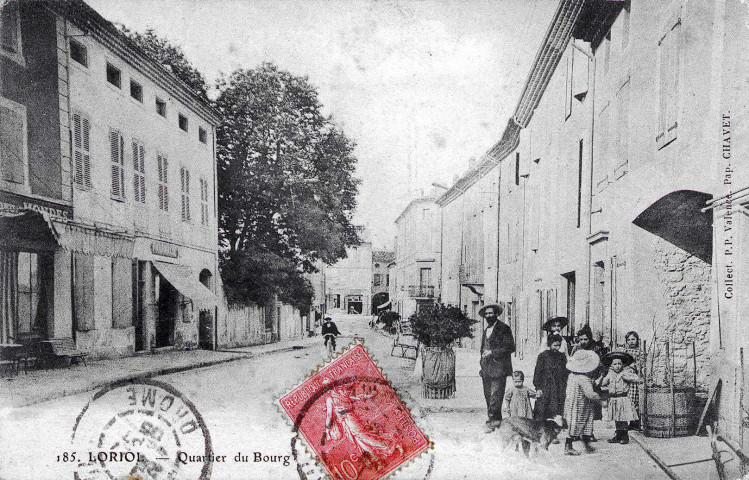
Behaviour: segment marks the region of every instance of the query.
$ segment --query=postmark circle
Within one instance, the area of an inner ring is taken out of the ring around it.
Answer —
[[[73,430],[71,442],[78,457],[74,478],[80,480],[138,478],[145,480],[160,480],[185,479],[206,480],[210,478],[213,455],[210,434],[202,417],[192,402],[171,385],[157,380],[145,379],[111,384],[98,391],[78,415]]]

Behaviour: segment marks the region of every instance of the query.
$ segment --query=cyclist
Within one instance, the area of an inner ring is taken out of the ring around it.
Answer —
[[[327,314],[324,317],[324,321],[322,325],[322,330],[321,332],[324,337],[324,343],[326,347],[330,343],[332,346],[332,351],[335,351],[336,347],[335,336],[341,335],[336,325],[332,320],[331,315]]]

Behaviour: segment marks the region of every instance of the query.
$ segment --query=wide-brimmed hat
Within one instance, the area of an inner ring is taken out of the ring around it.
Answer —
[[[581,374],[589,373],[597,369],[600,365],[600,360],[598,356],[595,352],[588,350],[579,350],[568,360],[566,367],[568,370],[574,373],[583,373]]]
[[[491,304],[487,304],[480,308],[478,313],[482,318],[483,316],[484,318],[486,309],[491,308],[497,309],[496,310],[499,316],[503,311],[503,307],[501,305],[494,303]]]
[[[614,359],[618,359],[622,360],[623,365],[627,366],[634,362],[633,356],[626,352],[622,351],[614,351],[605,355],[602,359],[602,363],[607,366],[610,366]]]
[[[565,328],[569,323],[568,318],[563,316],[553,316],[544,323],[542,327],[544,331],[550,331],[553,322],[560,322],[561,328]]]
[[[332,316],[329,314],[325,314],[323,318],[326,319],[331,319],[332,321]]]

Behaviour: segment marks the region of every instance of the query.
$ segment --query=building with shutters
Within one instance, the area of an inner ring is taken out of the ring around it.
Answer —
[[[397,232],[395,243],[395,264],[390,273],[390,281],[393,287],[390,299],[394,310],[404,318],[416,313],[421,306],[432,304],[440,297],[440,267],[441,251],[440,210],[435,201],[437,195],[433,193],[415,199],[410,202],[395,221]]]
[[[11,0],[2,6],[2,44],[0,48],[0,121],[2,145],[0,152],[0,203],[3,234],[0,246],[0,267],[2,343],[25,339],[74,338],[77,347],[96,357],[120,356],[157,348],[212,348],[215,344],[217,250],[215,128],[221,118],[206,102],[164,67],[150,59],[112,25],[82,1],[42,2]]]

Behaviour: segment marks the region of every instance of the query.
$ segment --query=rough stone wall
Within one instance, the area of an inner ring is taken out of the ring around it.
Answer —
[[[693,382],[694,374],[694,360],[692,343],[696,347],[697,365],[697,388],[706,389],[709,382],[709,333],[711,314],[711,265],[662,240],[656,243],[654,263],[654,270],[664,288],[665,310],[665,317],[655,321],[654,327],[656,342],[651,352],[652,360],[650,364],[649,383],[668,385],[665,342],[669,341],[676,385],[690,386]]]

